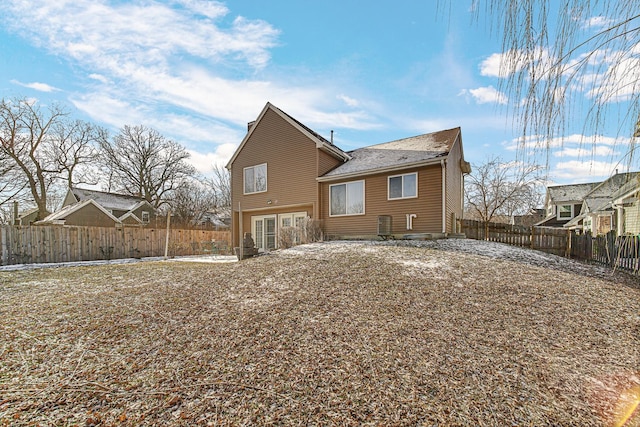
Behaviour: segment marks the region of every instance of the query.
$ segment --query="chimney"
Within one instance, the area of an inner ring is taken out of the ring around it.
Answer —
[[[19,204],[17,200],[13,202],[13,221],[14,225],[19,225]]]

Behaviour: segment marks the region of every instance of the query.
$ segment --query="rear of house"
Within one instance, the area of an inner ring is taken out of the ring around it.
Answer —
[[[389,228],[385,234],[430,233],[444,234],[456,232],[457,219],[462,217],[463,173],[469,171],[469,164],[464,161],[460,128],[413,137],[345,152],[283,111],[268,103],[255,122],[250,123],[246,135],[227,166],[231,174],[232,202],[232,238],[234,246],[238,246],[244,233],[250,232],[257,247],[262,250],[277,249],[279,233],[290,227],[299,227],[310,219],[321,228],[326,238],[373,238],[379,235],[380,222],[383,217]]]

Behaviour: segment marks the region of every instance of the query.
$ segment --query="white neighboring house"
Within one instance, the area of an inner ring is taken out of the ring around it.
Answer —
[[[534,225],[538,226],[557,227],[562,227],[570,221],[580,213],[585,196],[595,188],[600,183],[587,183],[583,184],[579,184],[552,186],[548,187],[546,193],[545,202],[546,218]]]
[[[585,232],[589,232],[594,235],[605,234],[614,229],[618,235],[629,233],[624,220],[625,214],[623,201],[628,199],[627,193],[637,186],[640,175],[637,171],[629,173],[618,173],[599,183],[584,196],[578,213],[562,227],[574,230],[581,230]],[[632,215],[632,210],[628,209],[627,215]],[[630,216],[630,221],[633,222],[633,216]]]
[[[622,235],[626,234],[633,235],[640,235],[640,175],[638,175],[635,180],[631,180],[618,190],[612,197],[612,208],[616,211],[617,226],[616,230],[618,235]]]

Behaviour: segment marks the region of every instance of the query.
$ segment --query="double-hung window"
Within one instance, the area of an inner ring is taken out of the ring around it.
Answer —
[[[573,206],[571,205],[559,205],[558,208],[558,219],[569,219],[573,218]]]
[[[330,196],[330,216],[361,215],[365,213],[364,198],[364,181],[355,181],[351,182],[331,185],[329,188]]]
[[[388,176],[388,199],[391,200],[395,199],[416,198],[417,196],[417,173],[406,174],[393,176]]]
[[[244,194],[258,193],[267,191],[267,163],[258,165],[244,168]]]

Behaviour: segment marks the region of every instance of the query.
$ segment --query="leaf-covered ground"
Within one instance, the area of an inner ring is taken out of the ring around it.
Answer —
[[[234,264],[158,262],[0,272],[0,426],[27,425],[369,425],[621,425],[640,399],[640,287],[636,278],[535,252],[485,242],[439,241],[416,244],[330,243],[307,245]],[[640,425],[637,409],[626,425]]]

